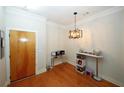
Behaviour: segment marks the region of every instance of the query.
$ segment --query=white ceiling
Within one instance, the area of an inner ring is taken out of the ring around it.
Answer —
[[[28,10],[36,13],[41,15],[42,16],[46,17],[48,20],[61,24],[65,25],[72,24],[74,21],[74,17],[73,12],[76,12],[74,11],[78,12],[77,17],[77,21],[82,20],[88,17],[96,14],[97,13],[101,12],[110,8],[112,8],[112,6],[41,6],[37,7],[34,7],[36,8],[30,7],[23,8],[25,7],[22,8],[24,9],[28,9]],[[88,13],[88,14],[86,13],[87,11]]]

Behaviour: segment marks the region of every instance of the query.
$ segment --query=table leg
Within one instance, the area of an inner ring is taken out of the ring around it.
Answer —
[[[51,60],[51,68],[53,68],[54,64],[54,57],[52,57]]]
[[[98,81],[99,81],[103,80],[98,76],[98,58],[96,58],[96,75],[93,76],[94,79]]]
[[[96,57],[96,75],[98,78],[98,59]]]

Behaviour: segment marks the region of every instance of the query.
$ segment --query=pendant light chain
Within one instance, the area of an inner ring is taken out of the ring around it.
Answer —
[[[75,31],[76,29],[76,18],[77,12],[74,12],[75,18]]]
[[[76,14],[75,16],[75,31],[76,29]]]

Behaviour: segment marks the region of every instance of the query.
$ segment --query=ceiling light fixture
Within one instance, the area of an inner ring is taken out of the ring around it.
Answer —
[[[74,12],[75,20],[75,26],[74,24],[75,29],[74,30],[70,30],[69,33],[69,38],[72,39],[78,39],[82,37],[82,30],[81,30],[76,27],[76,18],[77,12]]]

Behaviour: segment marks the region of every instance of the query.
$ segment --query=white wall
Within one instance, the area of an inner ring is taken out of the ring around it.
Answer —
[[[5,84],[6,78],[6,74],[5,61],[5,57],[1,59],[0,60],[0,86],[4,86]],[[4,31],[4,12],[2,11],[4,11],[2,6],[1,8],[0,6],[0,29]]]
[[[124,86],[124,75],[123,71],[124,65],[124,60],[123,56],[124,52],[124,43],[123,39],[124,35],[124,25],[123,27],[124,21],[124,11],[122,11],[118,9],[118,12],[116,10],[112,10],[105,14],[100,14],[95,17],[96,18],[91,18],[91,19],[84,22],[83,20],[78,23],[78,25],[81,29],[83,27],[84,29],[83,34],[83,38],[76,40],[71,40],[67,38],[66,38],[67,40],[66,47],[68,59],[70,63],[74,64],[75,60],[76,52],[81,48],[85,49],[83,50],[91,51],[94,49],[101,50],[104,57],[102,61],[99,62],[99,72],[100,76],[107,80],[108,80],[121,86]],[[88,66],[95,70],[95,60],[91,58],[88,58]],[[74,26],[69,25],[71,26],[67,26],[67,30],[68,30]],[[112,11],[116,11],[117,12],[110,12]],[[68,34],[67,31],[66,33]]]
[[[45,71],[46,69],[46,57],[47,53],[46,55],[47,48],[46,50],[47,45],[46,40],[47,37],[46,32],[46,20],[45,18],[38,15],[36,15],[32,13],[18,9],[11,7],[6,7],[5,15],[6,37],[6,43],[5,41],[6,47],[6,56],[7,72],[7,81],[10,81],[10,67],[9,52],[10,54],[9,49],[9,31],[13,29],[16,30],[28,31],[32,32],[36,32],[36,74],[38,74]]]
[[[52,51],[61,50],[65,50],[65,37],[64,39],[65,35],[65,34],[64,30],[65,32],[65,27],[59,24],[53,23],[55,22],[48,21],[47,24],[47,38],[48,36],[47,41],[48,44],[46,45],[48,45],[47,50],[47,56],[48,60],[47,58],[47,64],[50,65],[51,59],[51,53]],[[55,65],[61,63],[62,61],[62,59],[59,59],[59,58],[55,60]]]

